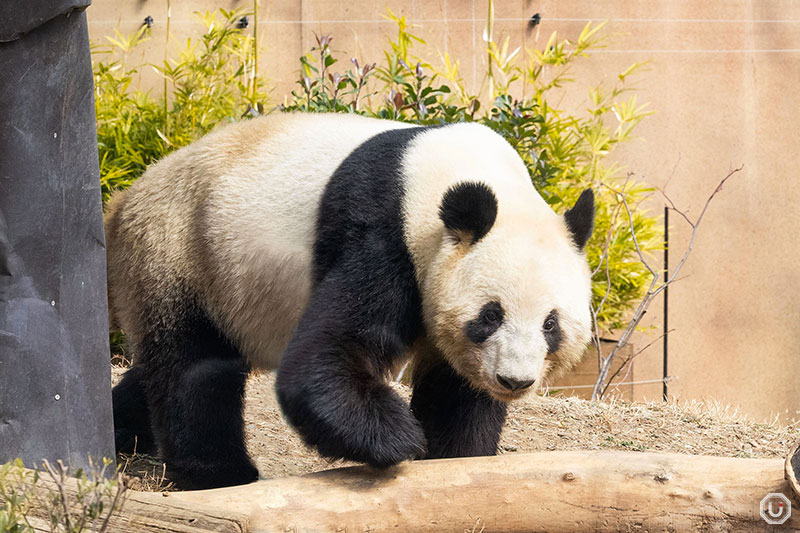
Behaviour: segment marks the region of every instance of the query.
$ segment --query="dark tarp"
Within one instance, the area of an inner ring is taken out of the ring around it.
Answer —
[[[63,459],[74,467],[86,467],[88,457],[113,457],[113,435],[110,393],[104,247],[89,42],[84,9],[89,1],[35,0],[5,0],[0,3],[0,463],[19,456],[31,467],[43,459]]]

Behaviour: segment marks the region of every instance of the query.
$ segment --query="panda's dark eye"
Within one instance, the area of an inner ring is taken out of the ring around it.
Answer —
[[[502,305],[497,301],[489,301],[481,309],[476,318],[466,323],[465,328],[466,335],[473,343],[480,344],[487,340],[502,325],[505,315]]]
[[[548,315],[545,320],[542,327],[544,335],[548,345],[548,353],[554,353],[559,350],[562,338],[562,333],[559,324],[559,316],[557,310],[552,310]]]
[[[489,309],[483,314],[482,318],[485,323],[492,324],[498,323],[502,320],[498,312],[493,309]]]

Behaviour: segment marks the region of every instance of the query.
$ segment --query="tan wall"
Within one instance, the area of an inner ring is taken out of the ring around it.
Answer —
[[[670,296],[670,374],[677,379],[670,384],[670,393],[681,398],[716,399],[742,407],[743,411],[761,419],[777,413],[792,418],[800,407],[800,293],[800,275],[795,247],[800,227],[800,193],[795,162],[800,114],[796,93],[800,83],[800,4],[787,0],[718,0],[703,2],[688,0],[602,0],[496,1],[496,36],[510,34],[514,45],[543,46],[552,31],[575,38],[587,20],[608,20],[612,42],[577,70],[578,79],[588,85],[613,77],[635,61],[651,60],[649,70],[639,77],[640,101],[649,101],[657,113],[638,129],[639,138],[620,151],[619,161],[654,185],[663,186],[672,175],[668,190],[676,203],[697,215],[704,199],[730,168],[743,164],[745,168],[711,205],[685,270],[685,278],[672,288]],[[460,59],[465,79],[476,86],[484,61],[482,34],[487,2],[465,0],[399,1],[262,0],[260,10],[261,71],[269,78],[275,101],[288,92],[297,76],[297,57],[310,48],[314,32],[334,34],[334,48],[376,61],[393,25],[380,17],[387,5],[419,26],[414,30],[429,41],[430,49],[446,50]],[[118,25],[123,33],[135,29],[147,14],[154,18],[153,38],[142,53],[157,62],[163,53],[166,0],[96,0],[88,12],[91,35],[96,42]],[[202,0],[197,2],[172,0],[172,27],[176,42],[200,28],[191,15],[194,10],[217,7],[252,6],[252,2]],[[636,380],[661,378],[661,352],[658,346],[637,360]],[[690,232],[673,217],[673,258],[686,246]],[[543,15],[539,28],[526,36],[526,19],[536,11]],[[639,397],[659,398],[660,384],[639,386]],[[581,109],[585,92],[568,94],[563,105]],[[661,325],[661,302],[656,302],[649,315],[652,324]]]

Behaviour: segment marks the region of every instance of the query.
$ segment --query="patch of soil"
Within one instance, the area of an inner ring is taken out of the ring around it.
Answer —
[[[611,449],[635,451],[659,451],[737,457],[784,457],[796,441],[800,440],[800,427],[796,424],[787,426],[754,422],[730,409],[713,402],[653,403],[612,401],[594,402],[571,397],[565,398],[530,396],[510,405],[507,423],[501,438],[499,454],[551,450],[580,450]],[[250,376],[246,391],[245,422],[248,448],[263,478],[285,477],[345,466],[351,463],[326,461],[306,447],[282,417],[274,391],[274,372]],[[139,454],[134,456],[119,456],[119,464],[126,465],[126,472],[141,479],[132,487],[139,490],[169,490],[169,480],[163,477],[162,463],[154,458]],[[396,390],[408,400],[411,390],[405,385],[395,384]],[[124,369],[115,367],[113,371],[113,382],[118,382]]]

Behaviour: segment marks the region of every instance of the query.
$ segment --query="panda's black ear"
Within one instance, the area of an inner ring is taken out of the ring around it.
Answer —
[[[475,244],[488,233],[495,221],[497,215],[498,203],[497,199],[491,188],[487,184],[476,182],[461,182],[451,186],[443,196],[439,210],[439,215],[446,228],[460,237],[470,239],[471,244]]]
[[[586,189],[581,194],[574,206],[565,212],[564,217],[565,222],[575,244],[579,250],[583,250],[592,233],[594,222],[595,209],[594,202],[594,195],[592,189]]]

